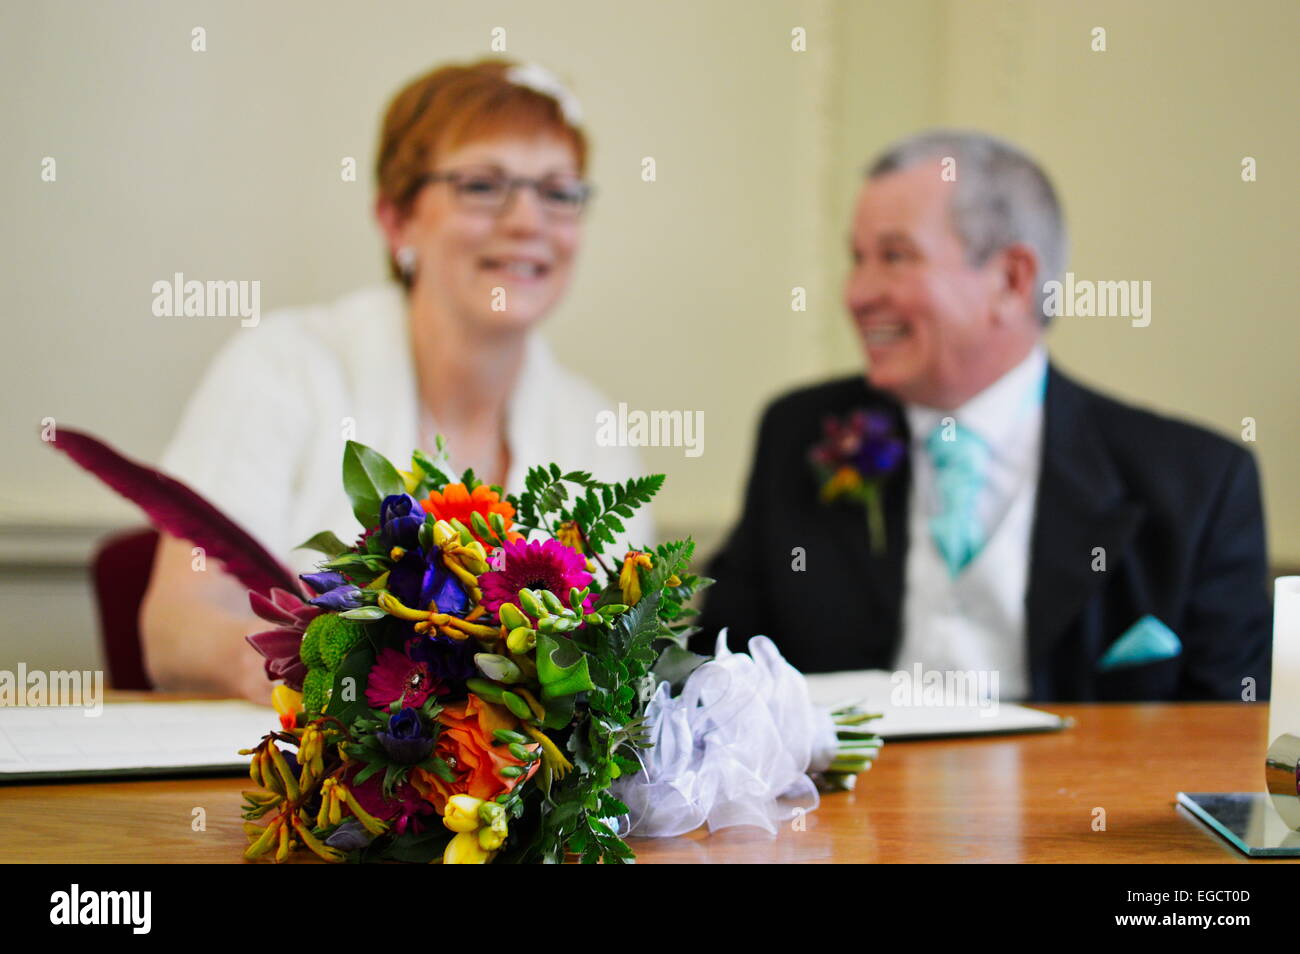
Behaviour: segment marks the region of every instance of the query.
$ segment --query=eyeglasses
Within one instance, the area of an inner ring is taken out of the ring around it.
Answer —
[[[444,181],[450,183],[458,206],[466,210],[498,214],[506,209],[517,187],[530,187],[535,191],[546,214],[554,219],[567,220],[576,219],[582,212],[594,190],[590,184],[571,177],[549,177],[541,179],[508,176],[500,170],[453,170],[427,173],[414,181],[411,191],[412,198],[424,185]]]

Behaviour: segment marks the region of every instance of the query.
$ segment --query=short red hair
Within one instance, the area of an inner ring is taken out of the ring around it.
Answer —
[[[403,216],[410,212],[420,178],[432,169],[439,155],[470,142],[506,134],[528,137],[550,135],[570,143],[580,175],[585,173],[588,147],[584,132],[567,121],[556,98],[508,80],[505,73],[516,64],[506,60],[485,59],[470,64],[441,66],[411,81],[391,100],[383,119],[376,163],[376,177],[379,196],[391,202]],[[405,284],[403,276],[390,254],[389,263],[391,276]]]

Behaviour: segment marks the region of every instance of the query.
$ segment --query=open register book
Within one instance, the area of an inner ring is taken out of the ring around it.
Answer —
[[[0,707],[0,781],[43,780],[79,777],[217,773],[235,774],[247,771],[250,758],[237,752],[277,726],[277,714],[270,708],[236,700],[176,702],[106,702],[97,716],[92,709],[77,707]]]
[[[935,685],[928,687],[912,673],[905,670],[897,674],[882,670],[867,670],[805,675],[812,701],[818,705],[833,706],[856,704],[883,716],[866,724],[885,739],[900,739],[1060,730],[1071,724],[1071,720],[1041,710],[985,698],[973,682],[952,681],[946,688]]]

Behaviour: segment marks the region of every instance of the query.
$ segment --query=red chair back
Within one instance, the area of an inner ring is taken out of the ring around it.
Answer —
[[[122,532],[102,541],[92,560],[92,575],[99,617],[102,646],[111,688],[125,690],[149,690],[153,688],[144,666],[139,623],[140,608],[149,582],[159,534],[150,528]]]

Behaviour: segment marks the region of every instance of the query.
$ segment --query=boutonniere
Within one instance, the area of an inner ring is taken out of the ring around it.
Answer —
[[[827,417],[823,422],[824,438],[810,450],[809,458],[821,484],[820,497],[825,504],[844,498],[861,501],[866,511],[872,553],[881,554],[886,550],[885,527],[881,492],[885,481],[899,466],[906,450],[905,443],[897,433],[892,416],[885,411],[858,409],[841,419]]]

